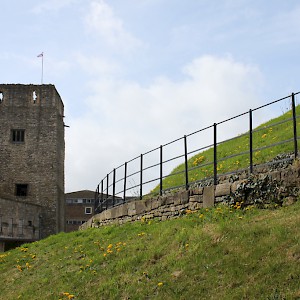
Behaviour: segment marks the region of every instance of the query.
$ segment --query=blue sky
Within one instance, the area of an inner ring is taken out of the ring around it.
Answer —
[[[41,59],[36,56],[44,51],[44,83],[50,83],[55,85],[65,104],[66,123],[71,126],[66,131],[66,191],[95,188],[97,184],[111,169],[144,152],[191,132],[281,97],[300,90],[299,66],[300,62],[300,1],[198,0],[58,0],[28,1],[4,0],[0,3],[1,13],[0,83],[41,84]],[[231,133],[238,133],[238,125]]]

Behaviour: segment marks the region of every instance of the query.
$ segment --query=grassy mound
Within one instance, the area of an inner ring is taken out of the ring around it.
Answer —
[[[34,243],[25,245],[14,250],[0,254],[0,269],[1,275],[0,298],[5,300],[16,299],[232,299],[298,299],[300,295],[300,203],[287,207],[270,210],[258,210],[251,207],[243,211],[238,203],[233,207],[220,207],[209,209],[203,209],[195,213],[188,212],[183,217],[163,222],[139,222],[117,226],[111,226],[66,234],[62,233]]]

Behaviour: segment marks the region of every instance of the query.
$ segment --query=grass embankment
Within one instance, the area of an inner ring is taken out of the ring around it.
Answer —
[[[32,244],[28,244],[14,250],[0,254],[0,271],[1,275],[0,298],[7,300],[14,299],[162,299],[300,299],[300,202],[289,207],[272,210],[258,210],[254,208],[242,210],[238,203],[233,207],[219,207],[186,214],[182,218],[161,222],[139,222],[117,226],[111,226],[66,234],[62,233]]]
[[[265,123],[259,126],[253,130],[253,164],[256,165],[271,161],[276,155],[284,153],[292,152],[294,149],[293,141],[287,143],[283,143],[272,147],[259,150],[261,148],[285,141],[293,138],[293,126],[292,115],[292,111],[289,111],[284,114]],[[250,163],[249,150],[249,133],[244,133],[231,140],[226,141],[218,145],[217,150],[217,158],[218,162],[217,167],[218,174],[222,174],[233,171],[248,168]],[[188,175],[190,184],[197,181],[213,176],[213,156],[214,158],[213,147],[191,157],[188,161]],[[163,190],[175,187],[185,185],[185,165],[180,163],[163,181]],[[152,193],[159,194],[159,186],[153,189]],[[296,106],[296,115],[300,116],[300,106]],[[300,133],[300,122],[297,118],[297,132]],[[182,174],[176,174],[180,172]]]

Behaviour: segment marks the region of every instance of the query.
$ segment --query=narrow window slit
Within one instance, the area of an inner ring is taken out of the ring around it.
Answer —
[[[36,91],[33,91],[32,97],[33,99],[33,103],[35,104],[37,100],[37,96]]]

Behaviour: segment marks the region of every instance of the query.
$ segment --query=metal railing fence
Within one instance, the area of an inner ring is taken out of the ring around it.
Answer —
[[[295,98],[300,92],[297,92],[225,120],[211,125],[191,133],[137,156],[114,169],[104,177],[97,186],[95,193],[95,212],[98,213],[108,208],[136,199],[142,199],[145,194],[160,195],[169,190],[181,188],[189,189],[192,184],[208,181],[216,185],[220,176],[247,170],[252,173],[256,165],[269,164],[270,160],[263,161],[260,154],[268,148],[271,152],[278,147],[284,152],[293,152],[293,158],[297,158],[298,150],[297,119]],[[273,106],[277,103],[282,103],[289,100],[291,110],[286,112],[285,117],[274,123],[267,123],[254,129],[254,113]],[[247,124],[244,133],[228,138],[227,133],[233,131],[234,127],[240,126],[240,124]],[[286,130],[285,140],[276,140],[276,134],[279,130]],[[225,144],[230,141],[236,144],[236,149],[227,149]],[[152,185],[157,185],[151,192],[143,192]],[[207,144],[200,146],[201,142],[210,140]],[[244,118],[243,122],[236,123],[239,118]],[[222,134],[221,125],[226,127]],[[180,166],[172,170],[176,164]],[[235,122],[232,126],[229,122]],[[222,140],[222,135],[226,137]],[[167,151],[168,147],[172,150]],[[202,134],[202,138],[198,136]]]

